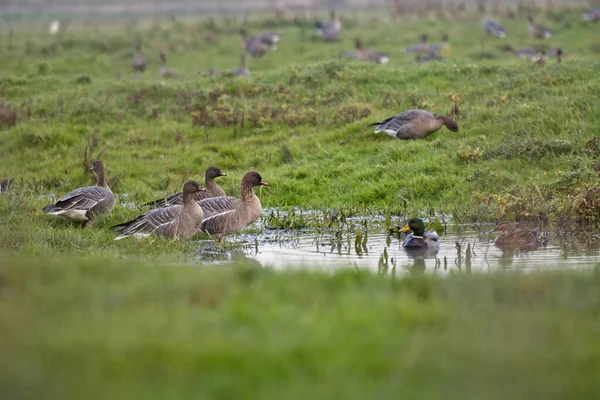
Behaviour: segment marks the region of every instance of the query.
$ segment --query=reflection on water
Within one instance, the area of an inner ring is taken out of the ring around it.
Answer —
[[[490,271],[501,269],[524,269],[557,270],[600,267],[600,238],[584,245],[575,238],[561,245],[553,244],[551,240],[547,245],[536,248],[498,248],[493,243],[494,237],[475,231],[450,232],[440,235],[440,248],[438,252],[428,251],[406,251],[401,245],[405,236],[389,235],[383,226],[372,226],[367,229],[345,233],[317,233],[310,231],[267,230],[263,233],[255,235],[248,234],[232,238],[229,249],[225,251],[216,249],[211,241],[202,241],[200,252],[202,259],[217,263],[246,260],[266,267],[281,268],[291,267],[328,269],[335,268],[365,268],[385,274],[396,274],[429,272],[443,274],[453,272]]]

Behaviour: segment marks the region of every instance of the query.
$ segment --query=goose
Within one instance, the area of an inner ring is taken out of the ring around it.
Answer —
[[[418,218],[411,218],[407,225],[400,229],[400,232],[412,231],[412,233],[408,235],[402,244],[402,247],[408,249],[431,249],[437,251],[439,250],[439,235],[434,231],[430,231],[426,232],[424,224],[422,220]]]
[[[248,39],[246,29],[240,29],[240,33],[242,36],[242,45],[245,50],[250,56],[255,57],[262,57],[268,50],[273,50],[277,47],[274,48],[276,41],[274,42],[271,40],[265,40],[260,36],[258,35]],[[269,32],[265,34],[269,34]],[[266,35],[266,37],[270,35]],[[278,35],[277,38],[278,41]]]
[[[492,233],[498,231],[502,233],[497,237],[494,242],[497,245],[515,245],[519,246],[536,245],[539,239],[539,232],[535,229],[527,229],[513,228],[513,224],[508,221],[503,221],[497,223],[495,228],[487,233]]]
[[[14,180],[14,178],[9,178],[1,181],[0,182],[0,194],[9,190],[11,185]]]
[[[262,186],[269,186],[257,171],[249,171],[243,176],[240,186],[240,198],[230,197],[217,197],[205,199],[198,202],[204,213],[204,219],[200,227],[200,231],[213,237],[218,243],[222,242],[224,236],[239,231],[258,220],[262,209],[260,199],[253,193],[253,187]]]
[[[361,41],[359,39],[355,39],[355,45],[356,51],[353,58],[366,61],[373,62],[379,64],[383,64],[389,62],[389,57],[387,54],[376,51],[367,51],[363,50]]]
[[[160,54],[159,54],[161,62],[160,71],[160,77],[165,78],[179,78],[180,74],[178,72],[171,70],[167,69],[166,62],[166,56],[164,52],[160,50]]]
[[[587,21],[591,21],[596,22],[600,20],[600,9],[594,8],[592,8],[582,15],[582,20]]]
[[[273,51],[277,49],[277,42],[278,44],[280,38],[279,35],[273,32],[269,31],[263,31],[254,36],[256,37],[255,38],[262,42],[266,44],[270,47],[270,50],[274,50]]]
[[[342,25],[340,20],[336,18],[334,9],[330,14],[330,21],[318,21],[315,25],[316,30],[317,28],[317,33],[321,36],[324,41],[338,41]]]
[[[451,55],[452,51],[449,42],[449,35],[447,34],[443,34],[441,43],[437,43],[430,45],[429,49],[430,53],[441,53],[441,55],[445,57],[449,57]]]
[[[434,52],[428,52],[430,53],[424,55],[422,54],[417,54],[415,60],[419,63],[425,63],[433,61],[443,61],[444,59],[443,57],[438,54]]]
[[[435,115],[427,111],[418,109],[413,110],[409,110],[379,122],[371,124],[371,126],[377,126],[375,133],[383,132],[392,137],[400,139],[410,139],[423,138],[440,129],[444,125],[450,130],[457,133],[459,129],[455,121],[443,115]]]
[[[422,53],[429,52],[429,45],[427,44],[428,36],[427,34],[423,34],[421,37],[421,43],[411,46],[410,46],[405,49],[405,53]]]
[[[132,67],[134,71],[140,73],[144,72],[147,66],[147,61],[146,59],[141,52],[141,45],[138,43],[135,48],[136,50],[135,54],[132,59],[131,64]]]
[[[547,39],[553,36],[553,32],[548,29],[544,26],[535,24],[532,16],[528,16],[528,26],[530,34],[536,38],[541,39]]]
[[[250,77],[250,72],[247,66],[247,63],[246,54],[241,55],[241,64],[240,68],[232,70],[232,74],[237,77],[248,78]]]
[[[67,219],[78,222],[86,222],[90,228],[96,216],[109,214],[112,210],[115,204],[114,196],[106,182],[104,164],[99,160],[94,161],[91,169],[96,173],[96,185],[80,188],[73,191],[60,199],[54,204],[46,206],[41,211],[53,215],[59,215]]]
[[[507,37],[506,36],[506,32],[502,25],[498,22],[497,21],[490,18],[485,18],[483,21],[483,26],[485,31],[488,35],[495,36],[501,38]]]
[[[562,57],[564,57],[564,50],[563,52],[562,48],[550,48],[547,53],[547,57],[556,59],[557,63],[561,63],[562,61]]]
[[[524,47],[514,51],[514,55],[519,58],[522,58],[534,61],[538,59],[538,56],[542,53],[531,47]]]
[[[207,198],[224,196],[226,195],[223,189],[215,182],[215,178],[228,175],[221,170],[213,165],[206,170],[204,177],[205,190],[196,192],[193,196],[194,200],[197,201]],[[165,198],[158,199],[144,204],[144,206],[150,206],[155,207],[169,205],[179,205],[183,204],[183,192],[178,192]]]
[[[171,205],[151,210],[146,213],[141,215],[130,221],[111,227],[116,228],[114,232],[121,234],[114,239],[119,240],[132,236],[141,237],[146,237],[152,234],[171,238],[182,239],[189,239],[196,233],[203,219],[203,211],[194,199],[194,195],[205,190],[197,181],[191,180],[185,183],[182,190],[183,196],[182,204]]]

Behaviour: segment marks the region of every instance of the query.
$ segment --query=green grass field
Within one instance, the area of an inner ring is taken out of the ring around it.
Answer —
[[[565,231],[592,236],[600,233],[600,110],[597,105],[600,40],[596,25],[581,21],[579,12],[550,11],[534,15],[557,34],[549,42],[529,38],[525,20],[499,17],[509,35],[504,40],[485,36],[478,16],[405,18],[394,24],[382,12],[341,12],[344,28],[340,43],[322,43],[314,34],[311,20],[270,21],[251,19],[246,27],[252,33],[268,29],[281,34],[279,49],[249,63],[251,80],[202,76],[210,68],[236,68],[241,54],[239,20],[184,17],[131,20],[72,20],[67,32],[49,37],[46,19],[8,19],[13,31],[0,30],[0,179],[15,177],[11,191],[0,194],[0,398],[309,398],[596,398],[600,392],[599,284],[597,273],[456,275],[443,279],[425,276],[396,279],[357,271],[326,273],[294,271],[276,272],[245,265],[198,265],[197,242],[177,242],[161,239],[115,241],[109,227],[139,214],[137,205],[176,190],[188,179],[200,179],[208,166],[217,165],[229,174],[219,181],[228,194],[236,196],[242,174],[256,168],[270,185],[257,192],[264,207],[314,209],[333,215],[440,216],[451,223],[491,222],[499,218],[535,223],[547,222]],[[86,166],[95,158],[103,159],[118,204],[110,216],[99,219],[91,230],[42,214],[41,208],[61,195],[94,181]],[[451,98],[458,99],[458,134],[443,129],[421,141],[401,141],[375,134],[369,124],[414,107],[449,115],[453,105]],[[428,32],[435,43],[447,31],[453,52],[447,61],[422,65],[402,50]],[[549,60],[542,67],[500,51],[502,45],[564,48],[564,62]],[[386,65],[370,65],[342,57],[358,36],[367,48],[387,52],[392,60]],[[137,41],[151,64],[140,78],[132,73],[130,63]],[[184,75],[182,79],[164,80],[159,77],[158,51],[166,51],[170,68]],[[319,221],[277,221],[277,228],[315,227]]]

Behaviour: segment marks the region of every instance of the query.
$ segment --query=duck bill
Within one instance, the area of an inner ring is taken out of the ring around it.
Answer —
[[[269,186],[267,182],[265,181],[261,181],[260,184],[262,186]]]
[[[408,224],[401,229],[399,230],[401,231],[398,231],[403,233],[408,231],[411,230],[411,229]]]

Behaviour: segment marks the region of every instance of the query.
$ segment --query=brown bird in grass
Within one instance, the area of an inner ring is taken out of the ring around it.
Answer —
[[[371,124],[371,126],[377,125],[375,133],[383,132],[392,137],[400,139],[414,139],[423,138],[437,131],[444,125],[453,132],[458,132],[458,125],[455,121],[444,115],[436,115],[424,110],[416,109],[407,111],[379,122]]]
[[[389,56],[384,53],[372,50],[366,51],[363,49],[361,41],[357,38],[355,41],[355,47],[356,51],[353,53],[349,53],[354,55],[353,59],[354,58],[361,60],[372,62],[379,64],[386,64],[389,60]]]
[[[135,46],[136,50],[135,54],[132,59],[131,64],[132,67],[134,71],[140,73],[144,72],[147,66],[147,61],[143,54],[141,52],[141,46],[139,43]]]
[[[528,28],[531,35],[536,38],[541,39],[547,39],[553,36],[553,32],[548,29],[544,26],[535,24],[532,16],[528,16]]]
[[[527,246],[537,245],[539,238],[539,232],[535,229],[528,229],[514,228],[512,223],[508,221],[497,222],[496,227],[488,233],[500,231],[501,235],[496,238],[494,243],[499,246],[504,245]]]
[[[339,40],[339,36],[341,29],[342,25],[340,20],[336,18],[335,12],[333,9],[330,13],[330,21],[318,21],[315,25],[318,34],[322,37],[324,41],[335,41]]]
[[[0,193],[5,192],[9,190],[11,185],[14,180],[13,178],[10,178],[0,181]]]
[[[179,78],[180,74],[176,71],[171,70],[167,69],[166,62],[166,56],[164,52],[160,50],[160,54],[159,54],[161,62],[160,71],[160,77],[165,78]]]
[[[279,36],[272,32],[262,32],[253,37],[248,38],[247,32],[244,28],[240,29],[240,33],[242,36],[242,46],[249,55],[253,57],[262,57],[267,51],[272,50],[276,50],[276,44],[279,40]]]

